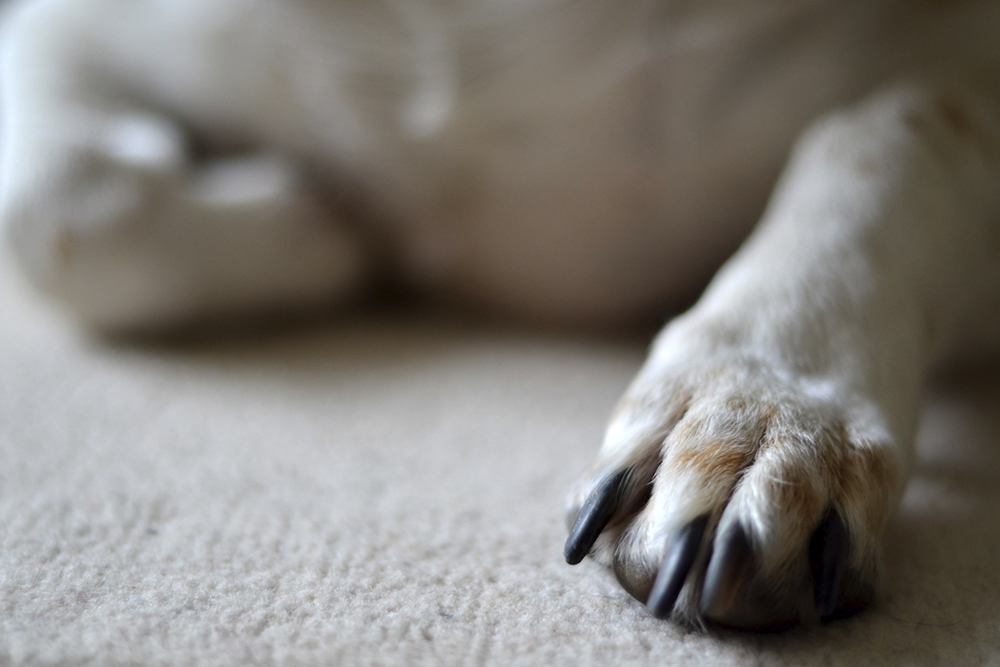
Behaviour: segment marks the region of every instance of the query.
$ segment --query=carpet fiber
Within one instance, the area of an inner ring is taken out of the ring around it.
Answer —
[[[607,413],[642,359],[643,345],[499,330],[411,317],[370,316],[258,338],[165,347],[115,346],[88,341],[60,323],[4,270],[0,272],[0,665],[590,665],[880,665],[1000,663],[1000,387],[982,382],[940,391],[928,400],[918,470],[890,532],[888,588],[875,608],[855,618],[823,627],[769,635],[691,632],[651,618],[606,572],[589,561],[573,569],[561,561],[563,492],[593,458]]]

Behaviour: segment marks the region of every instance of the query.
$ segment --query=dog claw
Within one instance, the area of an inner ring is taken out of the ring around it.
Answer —
[[[704,515],[693,520],[677,531],[669,541],[666,555],[654,583],[647,601],[647,606],[656,618],[665,619],[671,615],[673,608],[696,557],[703,539],[709,516]]]
[[[587,499],[578,514],[564,548],[564,555],[567,563],[575,565],[581,562],[590,551],[599,536],[618,508],[622,487],[630,472],[626,469],[611,475],[595,489]]]
[[[748,578],[754,566],[754,554],[748,537],[741,523],[734,523],[720,540],[717,549],[711,558],[706,572],[701,599],[701,612],[704,617],[715,619],[723,619],[731,609],[739,592]]]
[[[841,583],[847,564],[849,548],[849,539],[847,531],[838,513],[833,510],[815,531],[810,550],[813,557],[814,600],[818,612],[821,618],[829,617],[835,611],[839,596]]]

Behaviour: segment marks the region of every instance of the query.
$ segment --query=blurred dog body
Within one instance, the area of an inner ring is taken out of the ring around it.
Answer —
[[[386,271],[424,292],[530,318],[607,326],[667,311],[695,295],[764,215],[762,224],[693,310],[667,327],[613,422],[596,466],[571,498],[572,516],[623,470],[610,521],[584,549],[611,563],[626,589],[662,613],[756,627],[804,620],[858,607],[878,580],[877,543],[908,473],[923,377],[951,349],[997,340],[1000,86],[1000,6],[988,0],[584,0],[27,0],[11,8],[3,37],[3,160],[0,169],[0,216],[15,256],[31,280],[90,326],[107,331],[159,329],[208,317],[337,301]],[[814,563],[803,551],[834,515],[851,539],[839,560]],[[676,537],[703,516],[707,538],[693,541]],[[681,573],[671,550],[688,543],[698,546]],[[730,568],[733,550],[753,554],[753,568]],[[765,206],[791,150],[794,155],[765,213]],[[778,498],[789,484],[801,494]]]
[[[331,213],[317,201],[317,184],[367,209],[367,232],[406,280],[424,288],[538,318],[606,323],[663,310],[693,296],[753,227],[796,136],[825,111],[863,95],[894,74],[948,61],[981,62],[993,39],[977,9],[943,9],[933,2],[594,2],[571,8],[560,2],[413,1],[212,1],[32,0],[14,12],[4,59],[6,141],[2,209],[8,232],[29,275],[88,322],[103,328],[159,327],[194,317],[329,299],[352,288],[373,253],[359,247],[358,220],[341,220],[329,231]],[[195,159],[194,145],[230,155],[231,159]]]

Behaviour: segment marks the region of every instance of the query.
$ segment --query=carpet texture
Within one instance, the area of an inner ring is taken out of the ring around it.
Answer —
[[[888,589],[875,608],[853,619],[822,627],[769,635],[691,632],[653,619],[596,564],[568,567],[561,560],[563,493],[593,458],[607,413],[642,359],[643,345],[497,330],[411,317],[369,316],[257,338],[168,347],[113,346],[86,340],[58,321],[4,270],[0,271],[0,665],[865,665],[1000,664],[1000,386],[982,382],[940,391],[928,400],[918,470],[890,532]]]

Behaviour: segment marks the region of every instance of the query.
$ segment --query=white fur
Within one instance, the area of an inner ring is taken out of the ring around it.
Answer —
[[[759,578],[777,592],[764,607],[749,603],[725,621],[749,625],[809,617],[804,542],[828,508],[842,513],[852,535],[852,575],[866,584],[877,577],[877,541],[909,469],[921,385],[931,365],[950,352],[1000,339],[996,305],[1000,290],[1000,5],[992,1],[868,0],[584,0],[39,0],[15,7],[3,40],[3,160],[0,170],[0,219],[26,274],[89,325],[105,330],[159,329],[204,317],[345,299],[370,275],[388,269],[421,290],[536,318],[606,324],[666,311],[695,293],[756,223],[792,144],[795,152],[756,231],[719,273],[696,306],[665,329],[609,429],[594,475],[581,483],[574,505],[609,471],[634,465],[631,494],[652,483],[650,501],[606,531],[598,550],[629,571],[626,584],[638,595],[655,574],[674,529],[705,512],[721,530],[738,521],[754,534]],[[694,615],[707,546],[686,587],[679,613]]]

